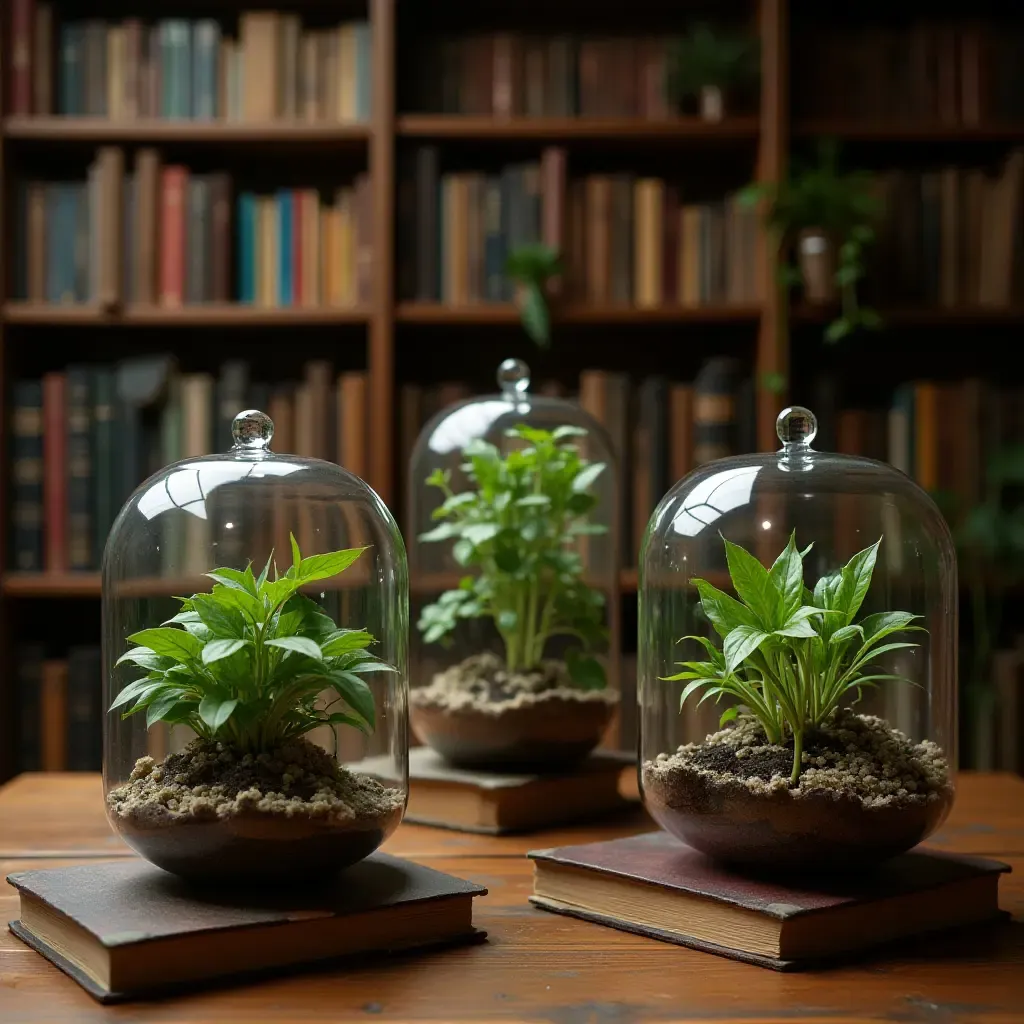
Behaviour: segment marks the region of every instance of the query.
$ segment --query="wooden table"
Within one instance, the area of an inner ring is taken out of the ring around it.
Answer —
[[[5,1024],[63,1024],[104,1021],[223,1022],[389,1020],[590,1022],[612,1024],[622,1021],[776,1021],[827,1022],[880,1019],[896,1022],[1024,1022],[1024,781],[1014,775],[964,775],[952,818],[932,841],[937,847],[994,856],[1011,864],[1015,872],[1001,880],[1001,902],[1016,920],[993,930],[924,941],[900,953],[818,973],[780,974],[535,910],[528,903],[532,868],[522,854],[528,849],[623,835],[652,827],[640,810],[603,826],[554,831],[532,836],[494,839],[405,825],[389,841],[385,849],[487,886],[490,894],[476,902],[476,922],[490,934],[483,945],[326,970],[171,1000],[104,1008],[4,929],[0,938],[0,1020]],[[132,855],[110,831],[103,815],[99,779],[88,774],[24,775],[0,790],[0,877],[28,868]],[[0,913],[4,922],[18,916],[14,890],[0,882]]]

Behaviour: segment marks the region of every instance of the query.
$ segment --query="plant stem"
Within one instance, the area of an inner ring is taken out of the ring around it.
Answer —
[[[524,646],[524,668],[528,670],[536,664],[535,650],[536,624],[538,608],[538,581],[534,577],[528,587],[528,594],[526,620],[526,632]]]
[[[798,782],[801,770],[802,751],[803,739],[803,730],[794,728],[793,732],[794,740],[794,757],[793,768],[790,781],[791,787],[796,786]]]

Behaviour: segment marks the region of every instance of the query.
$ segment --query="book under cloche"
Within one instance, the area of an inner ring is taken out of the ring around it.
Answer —
[[[9,924],[12,932],[71,977],[100,1002],[113,1002],[233,977],[253,976],[342,957],[445,946],[484,938],[472,925],[472,899],[487,892],[484,888],[412,862],[378,853],[347,869],[334,880],[309,891],[289,891],[274,887],[192,889],[182,880],[137,858],[94,864],[20,872],[7,877],[20,894],[20,917]]]
[[[845,874],[817,882],[804,873],[797,882],[760,879],[735,873],[662,831],[616,840],[530,852],[535,868],[533,904],[540,908],[773,969],[794,970],[852,955],[887,942],[963,926],[999,920],[998,878],[1011,868],[994,860],[922,849],[902,854],[863,874]]]

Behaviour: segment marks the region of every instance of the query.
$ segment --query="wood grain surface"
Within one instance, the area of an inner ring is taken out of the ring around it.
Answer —
[[[621,1021],[823,1021],[1021,1022],[1024,1015],[1024,780],[1008,775],[964,775],[951,819],[936,837],[936,846],[997,856],[1015,869],[1001,881],[1001,904],[1015,919],[997,928],[907,944],[851,965],[822,972],[783,975],[538,911],[527,905],[533,874],[524,850],[627,834],[652,827],[640,810],[601,825],[495,839],[404,825],[385,848],[487,886],[490,894],[477,902],[476,923],[490,934],[482,946],[382,961],[357,963],[159,1002],[104,1008],[7,932],[0,934],[0,1020],[7,1024],[64,1024],[105,1021],[258,1024],[271,1021],[414,1020],[451,1021],[541,1021],[553,1024],[616,1024]],[[39,866],[75,863],[85,857],[128,855],[111,835],[103,814],[98,777],[69,775],[24,775],[0,791],[0,875]],[[0,911],[5,922],[18,914],[14,890],[0,885]]]

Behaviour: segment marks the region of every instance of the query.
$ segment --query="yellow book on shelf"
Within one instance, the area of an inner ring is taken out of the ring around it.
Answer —
[[[659,179],[648,178],[636,180],[634,195],[634,302],[638,307],[647,308],[659,306],[662,301],[662,247],[661,242],[664,183]]]
[[[257,305],[265,307],[277,307],[277,282],[278,248],[277,213],[274,196],[260,196],[257,201],[258,218],[257,231],[257,254],[258,258],[257,293]]]
[[[337,296],[335,290],[335,265],[337,261],[337,219],[334,205],[320,204],[319,209],[320,239],[320,282],[322,302],[326,305],[333,306],[337,304]]]
[[[350,122],[356,120],[356,41],[355,26],[350,23],[339,25],[337,31],[337,118],[342,122]]]
[[[274,11],[243,12],[239,18],[239,39],[244,75],[244,87],[240,98],[243,120],[258,122],[273,120],[279,115],[278,92],[280,75],[279,14]]]
[[[678,291],[681,305],[685,307],[695,307],[700,305],[700,267],[701,263],[700,240],[701,211],[699,206],[685,205],[680,208],[680,219],[678,265],[679,280]]]
[[[302,256],[302,276],[301,289],[302,305],[307,306],[317,306],[321,303],[320,278],[320,226],[319,195],[316,189],[306,189],[299,193],[301,224]]]
[[[354,198],[352,188],[342,188],[337,191],[335,205],[338,220],[337,247],[337,257],[338,279],[337,292],[339,305],[350,306],[355,305],[356,289],[356,260],[355,256],[356,240]]]
[[[107,91],[107,117],[112,120],[122,120],[126,115],[124,102],[125,92],[125,68],[127,52],[127,40],[125,27],[118,25],[110,25],[107,29],[107,73],[106,77]]]

